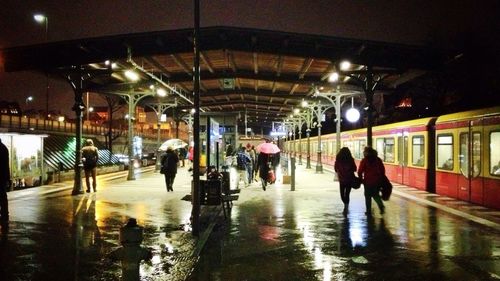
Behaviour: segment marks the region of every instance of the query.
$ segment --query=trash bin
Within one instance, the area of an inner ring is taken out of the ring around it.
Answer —
[[[221,180],[200,180],[200,185],[201,193],[200,191],[201,199],[201,205],[220,205],[222,202],[221,184]]]

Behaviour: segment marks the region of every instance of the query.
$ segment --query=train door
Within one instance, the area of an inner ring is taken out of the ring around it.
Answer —
[[[469,127],[459,131],[459,169],[460,173],[458,179],[458,196],[460,200],[471,201],[481,204],[483,203],[483,182],[482,177],[480,177],[482,166],[482,120],[474,120],[469,122]]]
[[[409,174],[407,170],[408,148],[408,136],[398,136],[398,165],[396,182],[404,184],[409,184]]]

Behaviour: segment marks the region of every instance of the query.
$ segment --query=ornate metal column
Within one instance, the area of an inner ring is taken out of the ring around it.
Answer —
[[[172,103],[160,102],[148,104],[149,107],[155,111],[157,118],[157,143],[156,156],[155,171],[159,171],[161,165],[160,158],[160,153],[158,149],[160,147],[161,143],[161,115],[169,108],[176,107],[177,105],[177,101],[175,98],[174,103]]]

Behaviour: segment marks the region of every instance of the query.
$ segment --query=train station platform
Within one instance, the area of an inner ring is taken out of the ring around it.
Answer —
[[[186,167],[179,169],[172,192],[167,192],[161,175],[154,172],[152,167],[137,172],[135,181],[126,181],[126,171],[98,177],[98,192],[71,196],[72,182],[66,182],[8,193],[11,214],[9,227],[3,227],[0,251],[0,280],[118,280],[120,273],[120,263],[108,259],[108,254],[119,245],[119,228],[132,216],[144,229],[144,246],[152,248],[153,260],[141,263],[140,274],[148,280],[243,280],[289,280],[400,280],[405,277],[414,280],[495,280],[499,277],[500,220],[498,211],[475,206],[399,185],[394,185],[393,197],[386,204],[386,214],[380,215],[374,206],[374,218],[366,218],[362,188],[352,191],[349,213],[344,217],[338,186],[327,166],[324,173],[318,175],[314,169],[305,169],[305,165],[297,165],[295,191],[279,181],[264,192],[257,181],[247,187],[243,187],[228,219],[224,219],[221,212],[216,226],[203,225],[205,231],[198,238],[192,236],[190,227],[191,203],[181,200],[191,190],[190,175]]]

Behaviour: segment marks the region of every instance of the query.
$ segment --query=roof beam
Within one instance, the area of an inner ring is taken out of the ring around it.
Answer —
[[[253,59],[254,73],[257,74],[258,74],[258,55],[255,51],[253,54]]]
[[[265,97],[270,98],[289,98],[293,99],[298,98],[296,99],[302,98],[308,96],[304,93],[296,93],[292,96],[290,96],[288,91],[281,91],[273,92],[270,90],[260,89],[258,93],[257,93],[252,89],[233,90],[229,91],[227,90],[223,90],[211,89],[201,95],[201,98],[208,97],[217,96],[221,96],[240,95],[253,96],[265,98]]]
[[[308,58],[306,59],[305,59],[301,68],[299,72],[299,79],[303,79],[305,75],[309,69],[313,61],[313,59],[312,58]]]
[[[165,66],[164,66],[160,63],[154,58],[149,56],[148,56],[144,58],[146,61],[150,63],[155,67],[164,75],[169,78],[170,78],[171,74],[170,71],[167,70]]]
[[[172,54],[171,56],[176,64],[180,66],[185,72],[191,76],[192,76],[192,72],[188,65],[187,65],[181,57],[177,54]]]
[[[228,63],[228,64],[233,71],[233,72],[237,72],[237,68],[234,57],[233,53],[229,50],[226,50],[226,55]]]
[[[279,55],[277,65],[277,70],[276,75],[278,78],[281,74],[282,69],[283,65],[284,59],[282,55]]]
[[[203,52],[200,52],[200,56],[202,60],[208,69],[211,73],[214,73],[214,70],[212,64],[209,59],[205,56]]]

